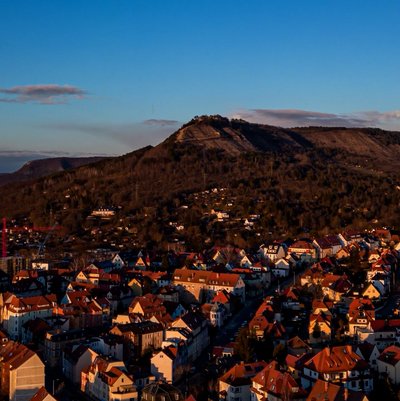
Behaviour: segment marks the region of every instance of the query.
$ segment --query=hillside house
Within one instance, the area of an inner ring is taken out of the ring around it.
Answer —
[[[261,258],[262,259],[268,262],[274,262],[286,256],[286,251],[283,245],[281,244],[276,243],[272,244],[266,245],[261,245],[258,252]]]
[[[218,291],[224,290],[240,298],[243,303],[245,300],[245,283],[239,274],[229,273],[221,273],[209,271],[201,271],[185,269],[176,269],[173,275],[173,285],[180,286],[193,296],[193,299],[199,302],[206,302],[212,299]]]

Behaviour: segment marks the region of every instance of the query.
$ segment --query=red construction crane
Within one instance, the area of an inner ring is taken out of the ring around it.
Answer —
[[[3,258],[7,257],[7,231],[14,232],[23,232],[21,231],[29,232],[34,232],[32,231],[41,232],[49,232],[46,237],[45,242],[46,242],[50,234],[54,231],[63,229],[61,228],[63,227],[56,224],[50,227],[34,226],[12,227],[7,230],[7,220],[4,216],[2,220],[3,221],[2,234],[2,256]],[[41,246],[41,251],[44,244],[40,244]]]

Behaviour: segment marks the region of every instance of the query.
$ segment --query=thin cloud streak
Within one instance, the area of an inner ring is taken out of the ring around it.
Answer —
[[[322,126],[335,127],[347,127],[351,128],[378,127],[389,129],[400,129],[400,110],[384,112],[374,111],[364,111],[353,113],[343,114],[325,113],[293,109],[252,109],[248,110],[240,110],[230,117],[235,118],[243,119],[250,122],[287,127]]]
[[[143,124],[153,126],[162,126],[160,127],[169,126],[176,126],[180,124],[180,122],[176,120],[160,119],[149,119],[143,121]]]
[[[68,152],[53,150],[40,150],[36,151],[28,150],[0,150],[0,158],[7,157],[28,157],[32,159],[48,158],[65,157],[106,157],[111,155],[109,154],[105,154],[82,152]]]
[[[137,123],[121,124],[99,123],[70,123],[70,122],[42,125],[40,127],[57,131],[64,131],[87,134],[99,138],[105,138],[131,148],[127,151],[150,145],[154,145],[165,139],[177,129],[180,123],[174,120],[152,120],[147,120]]]
[[[0,93],[7,96],[0,97],[0,102],[7,103],[36,103],[48,105],[59,104],[65,104],[70,99],[83,99],[88,92],[74,86],[68,85],[45,84],[36,85],[16,86],[9,88],[0,88]]]

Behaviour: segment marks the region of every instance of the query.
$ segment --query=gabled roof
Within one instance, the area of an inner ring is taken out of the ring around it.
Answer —
[[[205,318],[203,314],[199,312],[194,312],[190,311],[179,317],[175,322],[179,321],[180,320],[186,324],[190,330],[194,331],[195,330],[202,325],[205,320]]]
[[[328,382],[318,379],[311,389],[311,392],[307,398],[307,401],[362,401],[366,397],[364,393],[345,389],[344,387]]]
[[[270,336],[274,338],[281,338],[285,335],[286,331],[284,327],[281,323],[277,321],[269,322],[266,317],[262,315],[258,315],[251,320],[249,324],[249,330],[261,330],[265,332],[265,334]]]
[[[387,347],[381,354],[378,359],[379,360],[394,366],[398,364],[400,360],[400,348],[396,346],[392,345],[392,346]]]
[[[341,246],[338,236],[334,235],[328,235],[328,236],[317,238],[314,240],[321,249],[329,249],[333,247],[334,246]]]
[[[159,323],[157,323],[149,321],[143,321],[143,322],[124,324],[117,324],[115,327],[122,333],[128,333],[130,332],[136,334],[141,334],[152,333],[156,332],[163,331],[163,326]],[[112,331],[114,329],[111,329],[111,333]]]
[[[371,321],[375,319],[375,309],[371,301],[367,298],[356,298],[350,303],[348,314],[350,323],[355,322],[361,318]]]
[[[290,394],[294,397],[301,394],[304,398],[304,393],[300,390],[299,386],[292,376],[288,373],[284,373],[279,371],[277,362],[273,361],[267,365],[264,369],[255,376],[252,381],[260,386],[260,391],[261,395],[265,396],[265,393],[277,396],[281,396]]]
[[[49,401],[52,400],[56,401],[55,400],[55,398],[48,392],[44,386],[42,386],[29,401],[42,401],[46,399]]]
[[[162,353],[166,355],[167,357],[173,361],[177,358],[178,352],[178,351],[177,347],[171,345],[161,350],[160,353]]]
[[[74,364],[76,364],[82,356],[83,355],[87,352],[89,348],[86,346],[82,344],[81,344],[72,350],[73,349],[65,349],[64,354],[64,358],[73,363]]]
[[[267,363],[263,361],[259,361],[261,362],[245,363],[243,362],[235,365],[219,378],[220,381],[227,383],[233,386],[239,386],[249,384],[251,383],[251,379],[265,367]]]
[[[376,347],[376,346],[367,342],[363,342],[365,343],[358,344],[355,348],[355,350],[360,352],[363,358],[367,361],[369,361],[372,354],[372,353]]]
[[[287,347],[293,349],[307,349],[311,350],[311,347],[300,338],[301,337],[295,336],[287,341]]]
[[[330,308],[331,310],[333,306],[333,302],[329,301],[325,301],[320,299],[314,299],[312,303],[312,310],[315,311],[316,309],[320,309],[324,311],[330,311]]]
[[[322,350],[307,362],[306,361],[305,366],[314,371],[321,373],[326,373],[359,370],[364,370],[369,368],[369,364],[353,351],[350,345],[343,346],[327,347]]]
[[[0,348],[0,358],[3,364],[7,364],[11,370],[16,369],[23,364],[33,357],[37,356],[37,354],[23,345],[19,343],[13,341],[9,341],[3,344]]]
[[[230,302],[231,298],[230,294],[225,290],[220,290],[222,291],[218,291],[214,297],[211,302],[214,303],[218,302],[223,304],[227,304]]]
[[[54,294],[44,296],[40,296],[21,298],[15,297],[11,298],[11,302],[7,305],[8,309],[14,312],[20,313],[24,313],[30,311],[35,311],[48,309],[52,309],[56,304],[56,295]]]
[[[294,249],[304,249],[313,250],[315,249],[311,242],[304,240],[300,240],[296,241],[292,244],[289,247],[289,252],[293,252]]]
[[[235,287],[240,279],[240,275],[233,273],[221,273],[209,271],[204,271],[184,269],[176,269],[173,275],[173,280],[176,282],[185,282],[202,283],[208,285],[213,285],[231,287]]]
[[[395,330],[396,328],[400,328],[400,319],[387,319],[389,320],[383,319],[378,319],[371,322],[371,329],[375,332],[382,331]]]

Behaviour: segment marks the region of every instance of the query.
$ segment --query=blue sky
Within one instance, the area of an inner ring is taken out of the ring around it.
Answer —
[[[217,114],[284,126],[324,125],[374,126],[400,130],[400,2],[396,0],[375,1],[281,0],[198,0],[108,0],[36,0],[14,1],[0,0],[0,173],[16,168],[9,161],[57,155],[122,154],[145,145],[158,143],[195,115]]]

